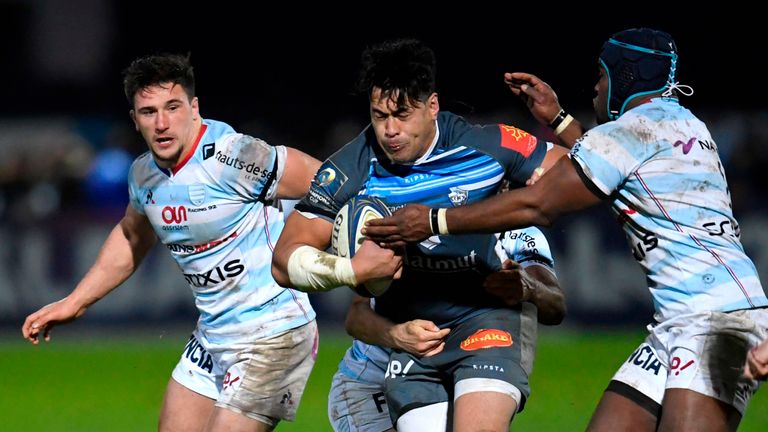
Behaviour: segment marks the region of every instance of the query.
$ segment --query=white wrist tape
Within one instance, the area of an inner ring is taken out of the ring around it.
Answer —
[[[357,283],[350,259],[336,256],[319,250],[310,246],[304,245],[296,249],[289,258],[287,267],[289,279],[294,287],[304,292],[322,292],[344,285],[354,287]]]
[[[446,215],[447,209],[445,208],[441,208],[437,210],[438,227],[439,235],[447,235],[449,234]]]
[[[569,113],[562,121],[554,130],[555,135],[559,136],[567,127],[574,119]]]

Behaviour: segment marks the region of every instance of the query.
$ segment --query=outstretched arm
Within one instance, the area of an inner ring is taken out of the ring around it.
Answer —
[[[519,264],[511,260],[506,260],[502,265],[502,270],[488,275],[483,283],[486,291],[498,297],[507,305],[513,306],[523,302],[530,302],[537,306],[539,322],[546,325],[556,325],[561,323],[566,315],[566,306],[565,299],[557,278],[551,270],[543,266],[534,264],[524,268]]]
[[[451,330],[447,329],[439,329],[433,322],[419,319],[397,324],[378,314],[370,306],[370,299],[360,296],[355,296],[349,309],[345,322],[345,328],[348,334],[362,341],[367,343],[405,351],[424,357],[434,355],[442,351],[445,345],[444,339]]]
[[[50,341],[50,332],[54,326],[67,323],[81,317],[89,307],[125,281],[136,269],[146,254],[156,241],[156,236],[146,216],[139,213],[129,205],[123,218],[113,229],[103,245],[95,262],[70,295],[56,302],[52,303],[29,315],[22,326],[22,333],[24,338],[37,345],[41,332],[46,341]]]
[[[520,72],[504,73],[504,79],[511,91],[525,102],[531,113],[540,124],[552,127],[560,143],[567,147],[571,148],[575,142],[584,132],[579,121],[565,113],[559,103],[557,95],[549,85],[534,75]]]
[[[437,213],[441,219],[438,227],[434,227],[436,232],[441,226],[447,230],[441,230],[439,234],[454,234],[479,232],[490,233],[528,226],[550,226],[560,215],[589,207],[599,203],[600,199],[583,182],[570,158],[561,158],[551,170],[532,186],[511,190],[471,205],[443,210]],[[407,242],[420,241],[434,234],[430,227],[430,209],[424,205],[412,204],[399,210],[389,217],[368,221],[364,233],[373,240],[386,247],[401,247]]]

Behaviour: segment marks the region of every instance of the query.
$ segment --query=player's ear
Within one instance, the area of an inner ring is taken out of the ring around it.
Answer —
[[[199,102],[198,97],[193,97],[190,104],[193,112],[193,119],[197,121],[197,117],[199,117]]]
[[[430,113],[432,119],[435,120],[439,111],[439,102],[437,93],[432,93],[429,97],[427,101],[427,106]]]
[[[134,124],[135,130],[138,131],[139,131],[139,127],[136,121],[135,109],[134,111],[132,108],[129,112],[129,115]]]

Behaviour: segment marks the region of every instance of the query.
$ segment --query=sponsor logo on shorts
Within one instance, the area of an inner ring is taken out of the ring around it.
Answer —
[[[647,345],[643,345],[635,351],[629,358],[626,363],[628,364],[637,366],[646,371],[652,371],[655,376],[659,374],[662,364],[658,359],[654,351]]]
[[[497,329],[481,329],[460,343],[460,348],[465,351],[472,351],[481,349],[512,346],[513,342],[512,337],[509,332]]]
[[[212,374],[213,362],[212,357],[193,335],[191,335],[185,347],[184,352],[184,357],[195,364],[198,367]]]
[[[400,376],[406,376],[411,367],[416,363],[412,360],[410,360],[404,365],[398,360],[391,360],[388,364],[387,369],[385,373],[385,379],[394,379]]]
[[[384,392],[379,392],[372,394],[372,397],[377,410],[379,413],[383,413],[385,408],[387,407],[387,405]]]
[[[222,385],[222,391],[226,390],[231,387],[235,387],[234,386],[238,381],[240,381],[240,377],[238,376],[233,376],[231,372],[228,371],[225,376]]]
[[[536,137],[522,130],[512,126],[502,124],[498,124],[501,135],[501,146],[510,149],[519,153],[525,157],[529,157],[536,147],[537,143]]]
[[[672,360],[670,364],[670,373],[674,373],[675,376],[680,375],[680,373],[685,371],[686,369],[695,364],[695,360],[688,360],[684,364],[680,357],[676,356],[671,359]]]

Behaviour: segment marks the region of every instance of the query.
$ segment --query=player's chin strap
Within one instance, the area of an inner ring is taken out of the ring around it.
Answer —
[[[288,261],[287,269],[290,282],[296,289],[306,292],[318,292],[327,291],[340,286],[357,286],[357,281],[352,266],[351,259],[341,257],[324,252],[307,245],[303,245],[294,250]]]

